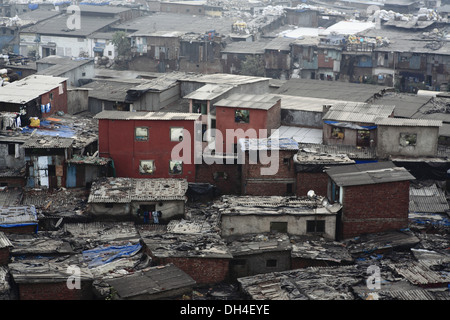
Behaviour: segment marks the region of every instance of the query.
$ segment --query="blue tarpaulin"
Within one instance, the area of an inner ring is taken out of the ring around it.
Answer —
[[[361,126],[353,123],[349,123],[336,121],[324,120],[324,123],[340,127],[348,128],[352,129],[363,130],[372,130],[377,128],[377,126],[376,125],[370,126]]]
[[[139,244],[133,245],[129,244],[124,246],[101,246],[94,249],[83,251],[82,253],[84,260],[88,262],[88,267],[92,268],[109,263],[117,259],[124,257],[129,257],[139,252],[142,246]]]
[[[67,138],[71,138],[75,136],[76,132],[68,126],[64,125],[54,125],[50,122],[46,120],[41,120],[40,123],[40,128],[36,130],[35,134],[39,135],[52,136],[57,136]],[[34,128],[26,127],[22,129],[22,132],[26,133],[30,133],[34,131],[36,129]]]

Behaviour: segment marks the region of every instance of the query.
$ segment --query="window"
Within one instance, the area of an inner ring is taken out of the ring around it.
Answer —
[[[238,123],[249,123],[249,110],[242,110],[238,109],[236,110],[235,111],[235,122]]]
[[[266,267],[272,268],[277,267],[277,260],[275,259],[268,259],[270,260],[266,260]]]
[[[207,114],[207,103],[202,101],[194,101],[193,106],[193,112],[195,113],[199,113],[205,115]]]
[[[400,142],[399,142],[401,146],[415,146],[417,142],[417,134],[401,133],[400,134]]]
[[[171,128],[170,129],[170,135],[171,141],[182,141],[183,139],[183,132],[184,128],[182,127],[173,127]]]
[[[86,72],[82,72],[82,75],[83,77],[86,76]]]
[[[135,130],[135,140],[138,141],[147,141],[148,139],[148,128],[146,127],[136,127]]]
[[[52,91],[49,95],[49,98],[51,102],[53,99],[53,94]]]
[[[112,56],[112,51],[108,51],[108,56]]]
[[[340,139],[344,139],[344,129],[339,127],[332,127],[331,132],[331,137],[333,138]]]
[[[271,222],[270,225],[270,231],[271,233],[275,233],[279,232],[280,233],[287,233],[287,222]]]
[[[323,220],[308,220],[307,223],[307,232],[310,233],[321,233],[325,232],[325,221]]]
[[[8,155],[15,155],[15,144],[8,144]]]
[[[141,160],[140,162],[139,169],[139,173],[144,174],[153,174],[153,173],[155,170],[154,160]]]
[[[181,174],[183,170],[183,165],[182,161],[180,161],[174,160],[176,161],[171,160],[170,162],[169,160],[169,174]]]

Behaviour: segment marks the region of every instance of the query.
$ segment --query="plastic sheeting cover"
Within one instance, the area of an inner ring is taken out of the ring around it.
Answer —
[[[132,245],[131,243],[124,246],[101,246],[90,250],[86,250],[82,252],[84,260],[88,262],[88,267],[92,268],[109,263],[120,258],[126,257],[130,257],[134,255],[139,252],[142,247],[140,244]]]

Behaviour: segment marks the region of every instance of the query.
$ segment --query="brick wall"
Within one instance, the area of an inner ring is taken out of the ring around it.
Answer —
[[[368,233],[374,233],[392,230],[396,230],[404,228],[408,226],[409,199],[409,181],[401,181],[399,182],[383,183],[370,185],[358,186],[349,186],[344,188],[344,193],[342,221],[342,238],[344,239],[353,237]]]
[[[285,196],[289,194],[287,194],[288,186],[288,182],[275,182],[270,180],[256,182],[252,182],[248,181],[243,187],[243,191],[245,195],[260,196]],[[292,184],[293,192],[295,192],[294,187],[295,189],[294,183],[290,183]]]
[[[68,289],[66,282],[46,283],[21,283],[18,285],[19,295],[19,300],[88,300],[93,299],[92,285],[91,281],[87,282],[81,281],[81,289]]]
[[[280,150],[277,158],[273,154],[268,154],[269,159],[263,161],[269,163],[265,165],[260,163],[251,165],[248,152],[246,152],[244,163],[242,166],[242,194],[249,195],[269,196],[274,195],[284,196],[287,195],[288,185],[291,183],[292,193],[295,193],[295,178],[296,174],[293,162],[293,155],[297,152],[295,151]],[[261,174],[262,168],[276,168],[276,164],[269,161],[277,161],[278,168],[274,175]]]
[[[37,225],[28,225],[27,226],[23,226],[6,228],[0,227],[0,231],[4,232],[6,234],[31,234],[36,232]]]
[[[202,164],[196,166],[196,174],[195,181],[198,183],[209,183],[216,186],[220,194],[240,194],[239,165],[235,164],[217,164]],[[222,173],[225,173],[226,176],[223,176]]]
[[[327,192],[328,176],[326,173],[320,172],[315,173],[305,172],[297,172],[296,193],[297,196],[306,196],[309,190],[313,190],[317,195],[323,196],[327,196]]]
[[[216,284],[226,280],[229,270],[229,259],[212,258],[168,257],[170,258],[156,259],[156,263],[163,265],[171,263],[173,264],[190,276],[196,281],[198,285],[207,285]]]
[[[6,248],[1,248],[0,251],[0,266],[5,265],[7,265],[9,263],[10,255],[10,251],[8,247]]]

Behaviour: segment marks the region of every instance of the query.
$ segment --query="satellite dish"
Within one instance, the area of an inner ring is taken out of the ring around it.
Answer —
[[[307,193],[307,196],[311,198],[315,197],[315,192],[313,190],[309,190]]]

